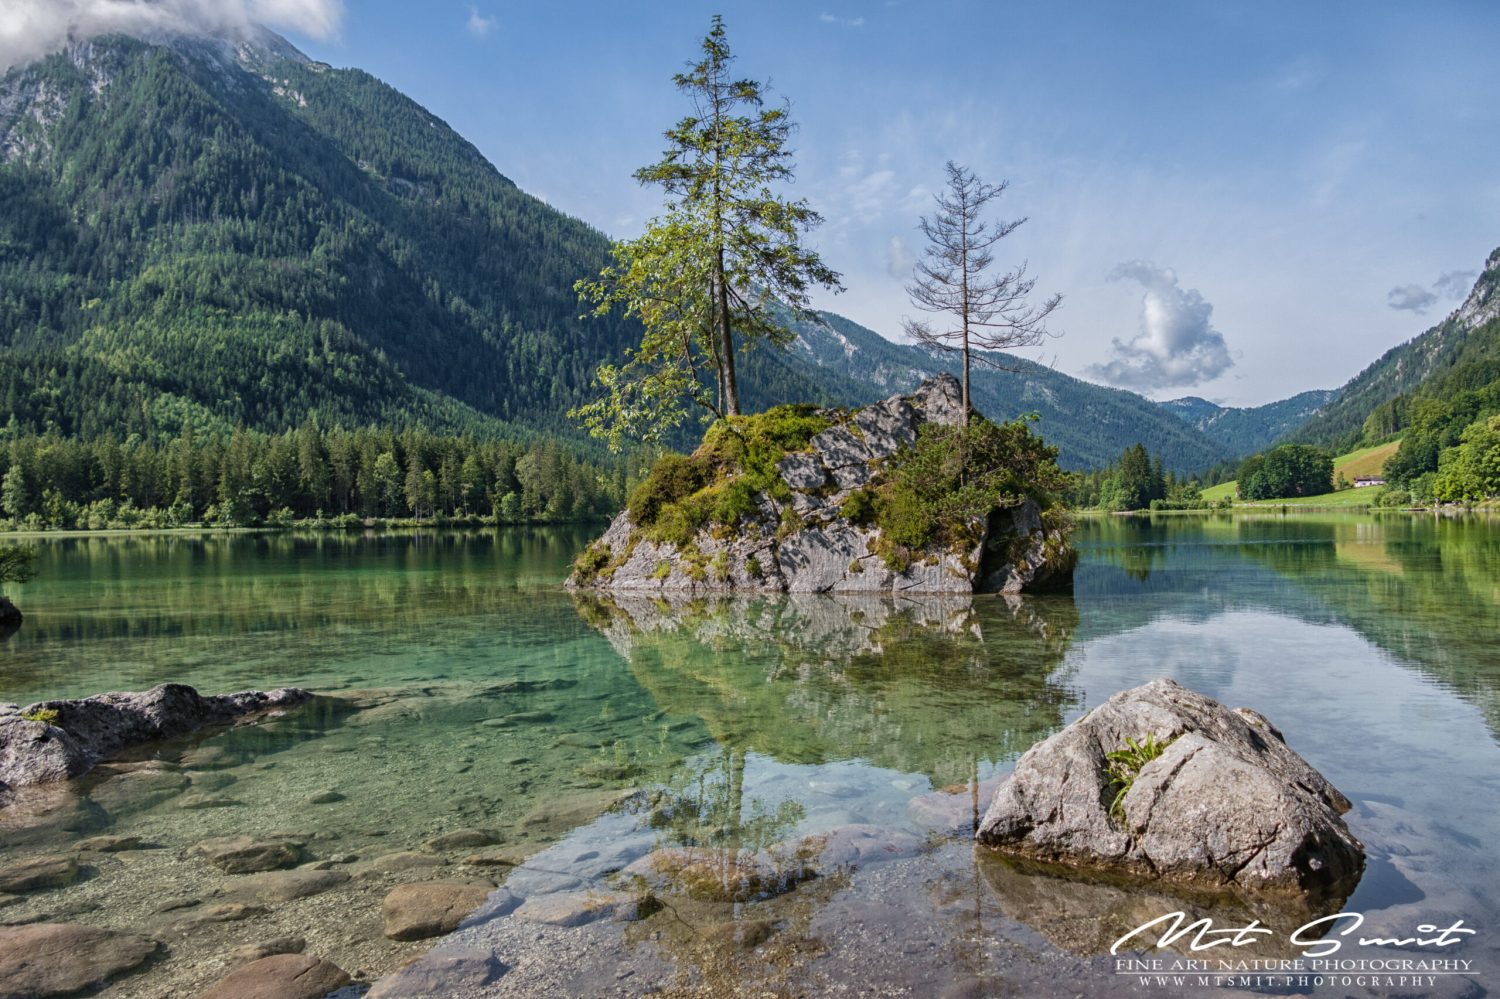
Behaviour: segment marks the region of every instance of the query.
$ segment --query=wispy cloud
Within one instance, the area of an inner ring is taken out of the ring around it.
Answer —
[[[1393,287],[1387,294],[1387,304],[1391,309],[1422,314],[1442,300],[1461,300],[1468,294],[1477,275],[1475,271],[1450,271],[1442,274],[1428,287],[1414,283]]]
[[[469,7],[469,16],[466,23],[466,31],[471,35],[477,38],[486,38],[498,24],[496,17],[482,14],[477,6],[472,3]]]
[[[838,25],[853,28],[858,28],[864,26],[865,22],[865,18],[861,16],[850,18],[845,18],[837,16],[828,12],[822,12],[819,16],[819,20],[824,23]]]
[[[1469,294],[1478,275],[1476,271],[1450,271],[1442,274],[1434,283],[1432,287],[1439,295],[1454,300],[1462,300]]]
[[[1131,280],[1145,288],[1139,332],[1127,342],[1117,338],[1112,341],[1112,360],[1089,368],[1089,373],[1115,385],[1140,391],[1190,386],[1210,381],[1227,371],[1234,363],[1222,334],[1211,325],[1213,307],[1198,290],[1182,288],[1174,270],[1143,261],[1133,261],[1118,265],[1109,275],[1110,280]]]
[[[1392,288],[1387,295],[1388,306],[1392,309],[1412,312],[1421,314],[1437,302],[1437,295],[1420,285],[1410,284]]]
[[[0,73],[61,49],[71,41],[84,40],[106,34],[122,34],[145,38],[174,34],[238,37],[256,25],[292,30],[324,39],[337,33],[344,13],[343,0],[5,0],[0,18]]]

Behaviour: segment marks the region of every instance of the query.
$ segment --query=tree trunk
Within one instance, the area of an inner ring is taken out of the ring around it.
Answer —
[[[724,274],[724,251],[721,245],[718,251],[716,283],[716,324],[718,328],[720,360],[720,374],[723,393],[721,407],[725,416],[737,416],[741,414],[737,385],[734,348],[731,326],[727,284]]]
[[[971,411],[970,394],[970,351],[967,330],[965,330],[965,335],[963,351],[962,374],[962,409],[966,424]]]

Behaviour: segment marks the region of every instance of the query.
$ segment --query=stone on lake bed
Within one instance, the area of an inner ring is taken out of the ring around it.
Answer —
[[[230,960],[238,964],[245,964],[268,957],[285,954],[299,954],[306,948],[305,938],[298,936],[285,936],[271,939],[256,943],[244,944],[234,948],[228,955]]]
[[[642,916],[642,898],[630,893],[614,891],[586,890],[584,891],[551,893],[530,898],[514,911],[513,918],[529,922],[565,927],[577,927],[604,919],[615,921],[632,921]]]
[[[622,872],[627,878],[638,877],[654,890],[683,894],[700,901],[721,903],[742,902],[784,894],[817,874],[810,866],[798,858],[725,848],[668,847],[653,851],[629,864]]]
[[[545,835],[561,835],[595,820],[601,815],[634,797],[635,791],[599,790],[568,794],[560,794],[539,803],[521,819],[521,825],[528,830]]]
[[[379,856],[361,866],[360,875],[375,874],[391,874],[409,871],[431,869],[444,866],[448,863],[447,859],[432,854],[412,851],[402,851]]]
[[[385,937],[403,941],[417,940],[445,934],[457,929],[460,923],[483,904],[493,890],[493,886],[461,882],[432,882],[399,886],[387,895],[382,905]]]
[[[999,852],[1044,863],[1119,873],[1213,891],[1228,888],[1269,895],[1342,897],[1352,890],[1364,867],[1363,848],[1340,817],[1350,806],[1346,798],[1283,741],[1280,731],[1249,709],[1233,710],[1164,678],[1114,695],[1070,726],[1029,749],[997,792],[976,833],[977,841]],[[1115,814],[1110,809],[1120,787],[1110,776],[1108,753],[1127,748],[1127,739],[1143,742],[1150,736],[1165,749],[1141,766]]]
[[[376,983],[365,999],[427,999],[468,989],[478,989],[495,982],[510,969],[490,951],[434,952],[422,956],[405,967]]]
[[[69,923],[37,923],[19,926],[0,927],[0,996],[34,999],[71,995],[94,988],[141,965],[161,948],[157,941],[143,936]]]
[[[318,894],[349,881],[351,876],[341,871],[326,871],[297,869],[245,875],[227,884],[224,898],[255,903],[287,902]]]
[[[145,848],[141,837],[116,835],[102,835],[87,838],[74,844],[74,849],[83,852],[109,853],[131,851]]]
[[[329,993],[342,988],[351,982],[349,975],[333,963],[310,955],[296,954],[281,954],[263,958],[244,965],[198,995],[197,999],[321,999]]]
[[[80,879],[82,872],[75,857],[64,855],[42,855],[28,858],[0,868],[0,892],[11,893],[22,893],[71,885]]]
[[[189,854],[203,857],[216,867],[228,874],[248,874],[293,867],[304,859],[304,851],[299,843],[282,839],[268,840],[243,835],[205,840],[190,850]]]
[[[310,796],[307,800],[311,804],[317,805],[337,803],[346,800],[344,795],[336,791],[331,790],[327,790]]]
[[[423,844],[423,849],[434,852],[442,852],[460,849],[470,849],[495,845],[501,842],[501,838],[493,831],[481,829],[460,829],[431,838]]]
[[[527,859],[538,852],[540,846],[528,844],[515,845],[517,846],[503,847],[466,856],[462,862],[467,865],[483,867],[517,867],[525,863]]]
[[[262,906],[250,905],[238,903],[224,903],[213,905],[207,905],[184,913],[183,917],[173,925],[173,929],[180,931],[188,930],[205,924],[243,921],[252,917],[267,914],[269,910]]]

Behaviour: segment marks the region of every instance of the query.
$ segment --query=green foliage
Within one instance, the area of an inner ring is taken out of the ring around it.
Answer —
[[[874,524],[880,529],[879,553],[892,571],[905,571],[915,551],[936,545],[952,551],[975,544],[984,519],[995,509],[1017,505],[1029,496],[1045,509],[1054,506],[1069,480],[1056,465],[1057,451],[1030,432],[1025,420],[1001,424],[973,418],[966,427],[924,423],[914,444],[893,455],[873,490]]]
[[[1474,501],[1500,494],[1500,414],[1472,423],[1462,433],[1458,445],[1442,452],[1437,473],[1429,488],[1433,498],[1444,501]]]
[[[1287,444],[1247,459],[1241,466],[1238,478],[1238,489],[1241,499],[1258,500],[1321,495],[1332,492],[1333,458],[1326,451],[1309,445]]]
[[[588,545],[575,559],[573,566],[574,575],[580,582],[586,584],[598,578],[608,565],[611,559],[611,552],[608,546],[597,540]]]
[[[35,575],[35,562],[38,556],[35,547],[13,545],[0,545],[0,583],[18,583],[27,581]]]
[[[875,493],[867,489],[854,489],[840,506],[840,515],[851,522],[860,525],[865,525],[873,522],[876,516],[877,501]]]
[[[378,429],[324,431],[309,425],[288,433],[272,435],[239,430],[225,437],[188,432],[154,445],[136,437],[122,443],[112,438],[83,441],[55,437],[22,437],[0,444],[0,494],[6,483],[25,482],[27,499],[10,510],[10,527],[73,529],[177,527],[198,520],[226,526],[286,525],[294,521],[407,516],[490,519],[509,523],[577,521],[605,516],[619,508],[635,459],[611,469],[582,459],[554,439],[537,439],[531,446],[476,437]]]
[[[1125,748],[1109,752],[1106,756],[1108,763],[1106,773],[1110,780],[1110,789],[1118,789],[1112,799],[1109,809],[1110,816],[1120,822],[1124,821],[1123,801],[1143,768],[1152,761],[1160,757],[1165,749],[1177,739],[1176,735],[1158,743],[1154,733],[1148,733],[1144,741],[1139,742],[1133,737],[1127,737]]]
[[[56,709],[39,708],[27,712],[23,712],[20,717],[25,720],[50,725],[56,724],[60,719],[60,712]]]
[[[602,364],[595,375],[604,396],[570,413],[617,451],[626,436],[660,442],[687,420],[685,403],[694,403],[719,418],[741,414],[735,353],[760,341],[784,347],[793,337],[779,317],[784,310],[809,317],[808,290],[814,284],[837,288],[839,276],[799,242],[800,235],[822,221],[805,201],[779,198],[772,186],[791,180],[790,151],[785,147],[792,127],[785,106],[766,107],[762,84],[729,76],[732,59],[722,21],[715,15],[699,61],[673,80],[690,99],[693,111],[665,133],[669,145],[661,161],[636,171],[637,181],[662,186],[667,197],[665,214],[652,220],[639,238],[614,244],[612,262],[593,280],[579,280],[574,289],[599,317],[617,310],[644,326],[644,336],[622,365]]]
[[[664,454],[632,493],[628,504],[633,520],[652,540],[686,546],[700,529],[711,524],[728,530],[756,512],[754,500],[757,493],[786,494],[776,465],[788,452],[806,449],[812,437],[830,425],[829,418],[811,406],[781,406],[753,416],[730,417],[713,424],[692,456]]]

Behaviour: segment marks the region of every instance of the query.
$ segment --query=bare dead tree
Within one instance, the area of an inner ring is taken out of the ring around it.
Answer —
[[[915,308],[947,317],[943,322],[905,319],[903,328],[916,342],[932,348],[962,352],[962,392],[965,413],[971,412],[970,379],[971,356],[1000,368],[999,362],[981,352],[1009,350],[1037,345],[1048,335],[1047,320],[1060,305],[1061,295],[1054,295],[1037,305],[1028,301],[1037,279],[1028,276],[1025,262],[999,275],[986,274],[994,262],[993,247],[1027,221],[1026,217],[1011,221],[987,221],[983,217],[986,206],[1005,192],[1009,183],[986,184],[971,171],[951,161],[947,162],[947,190],[935,196],[936,212],[920,220],[919,229],[928,240],[922,259],[915,265],[914,280],[906,289]]]

